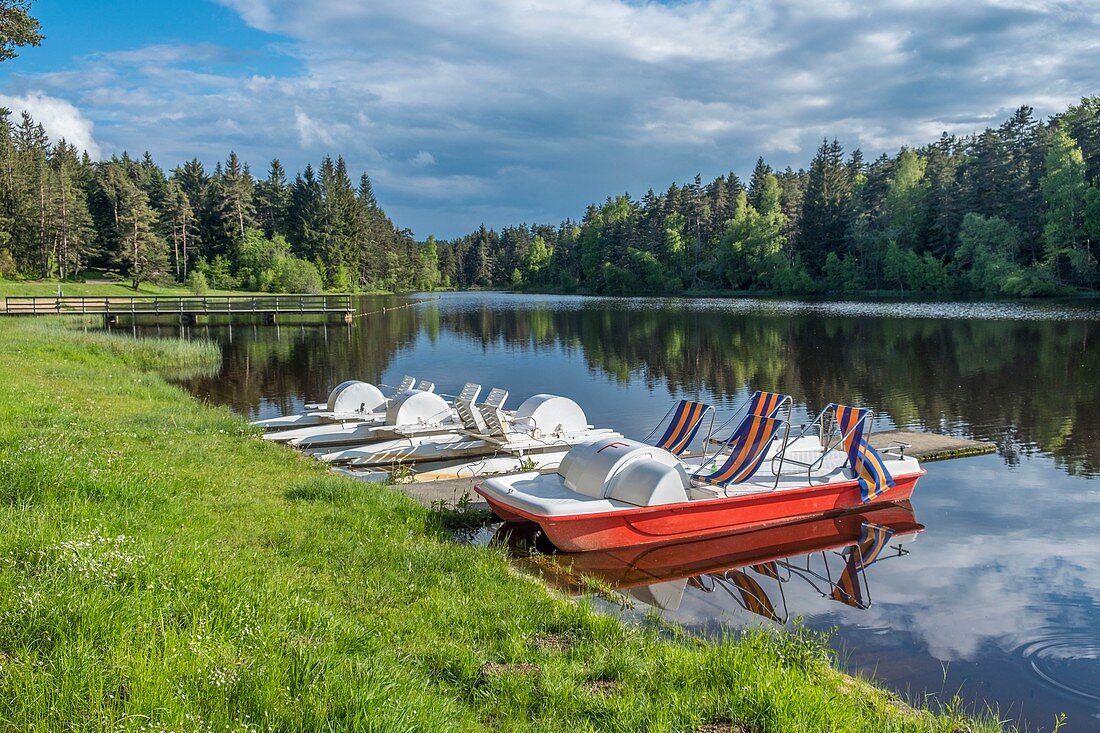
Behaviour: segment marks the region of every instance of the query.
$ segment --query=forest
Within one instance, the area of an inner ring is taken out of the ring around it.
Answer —
[[[197,293],[209,288],[291,292],[499,288],[617,295],[746,292],[785,294],[966,294],[985,297],[1053,296],[1098,290],[1100,280],[1100,97],[1091,97],[1046,121],[1024,106],[1001,125],[970,136],[943,135],[937,142],[866,161],[858,148],[846,154],[838,140],[824,140],[807,169],[774,169],[761,157],[747,182],[731,173],[704,184],[701,178],[635,199],[627,193],[590,206],[579,221],[480,229],[456,240],[417,242],[409,230],[397,228],[379,205],[367,173],[354,185],[345,160],[328,156],[291,177],[276,158],[264,178],[256,178],[234,152],[208,172],[197,158],[166,171],[147,153],[139,159],[126,154],[97,162],[64,140],[53,141],[26,112],[16,121],[8,110],[0,110],[0,278],[76,278],[88,270],[116,272],[137,287],[143,282],[187,282]]]
[[[699,176],[685,185],[672,185],[661,194],[650,190],[638,200],[625,193],[589,206],[580,221],[567,220],[559,225],[517,225],[497,231],[485,228],[437,246],[441,284],[458,288],[508,288],[622,295],[749,291],[780,294],[890,293],[961,294],[982,297],[1054,296],[1096,290],[1100,284],[1100,97],[1091,97],[1044,122],[1024,105],[1002,124],[963,138],[946,134],[933,143],[866,161],[858,148],[847,155],[838,140],[824,140],[807,169],[775,169],[760,158],[747,183],[732,172],[704,184]]]
[[[271,162],[266,178],[257,180],[234,152],[208,172],[197,158],[166,172],[147,153],[138,160],[126,154],[97,162],[62,139],[52,143],[42,126],[25,113],[14,123],[10,111],[0,109],[0,278],[75,278],[88,269],[120,273],[137,288],[142,282],[187,282],[197,293],[209,288],[288,292],[383,290],[392,291],[432,288],[438,279],[420,256],[423,249],[407,230],[398,230],[379,206],[366,173],[353,185],[344,159],[325,157],[316,170],[309,164],[291,180],[278,158]]]

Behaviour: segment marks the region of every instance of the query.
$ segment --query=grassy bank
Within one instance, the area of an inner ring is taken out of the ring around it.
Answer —
[[[190,296],[195,295],[190,289],[182,285],[161,285],[150,283],[142,283],[138,290],[134,290],[128,281],[96,282],[61,282],[54,280],[19,280],[15,281],[0,279],[0,298],[7,296],[31,296],[52,297],[57,295],[59,285],[64,296],[121,297],[146,296]],[[220,290],[211,288],[205,295],[249,295],[253,294],[270,295],[270,293],[257,293],[245,290]],[[390,294],[385,291],[362,291],[358,294]]]
[[[64,296],[101,296],[122,297],[163,295],[186,296],[194,295],[187,287],[180,285],[159,285],[145,282],[135,291],[127,281],[107,282],[61,282],[54,280],[28,280],[16,281],[0,279],[0,297],[9,296],[35,296],[52,297],[57,295],[59,286]],[[249,294],[244,291],[211,290],[206,294],[213,295]]]
[[[393,490],[328,475],[315,461],[258,439],[238,416],[197,403],[150,368],[165,358],[174,370],[209,368],[217,359],[211,347],[88,335],[56,321],[0,320],[0,425],[0,689],[0,729],[37,730],[511,730],[824,731],[994,731],[995,725],[912,712],[889,697],[833,671],[821,645],[786,634],[756,634],[717,645],[685,638],[659,625],[633,627],[548,592],[539,581],[514,572],[501,552],[450,543],[435,516]]]

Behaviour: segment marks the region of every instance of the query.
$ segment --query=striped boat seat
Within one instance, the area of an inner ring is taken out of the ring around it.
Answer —
[[[681,399],[674,410],[667,429],[661,439],[656,443],[657,447],[667,450],[675,455],[679,455],[686,451],[697,432],[706,413],[713,408],[703,403]]]
[[[860,486],[862,503],[867,503],[895,485],[893,478],[884,464],[881,457],[863,435],[871,411],[837,404],[835,408],[835,416],[838,427],[843,438],[843,448],[848,458],[848,462]]]
[[[730,452],[724,464],[711,474],[694,474],[693,479],[708,484],[724,487],[746,481],[756,472],[763,461],[769,446],[784,422],[777,419],[758,415],[748,415],[727,442]]]

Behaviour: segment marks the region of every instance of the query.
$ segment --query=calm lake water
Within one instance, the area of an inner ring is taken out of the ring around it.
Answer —
[[[792,394],[800,420],[832,401],[870,406],[882,415],[876,427],[913,427],[996,441],[998,454],[929,464],[908,512],[806,528],[807,543],[791,545],[787,536],[757,537],[738,546],[698,546],[685,555],[592,557],[579,569],[601,574],[635,601],[627,615],[642,615],[652,607],[701,636],[748,624],[775,624],[800,615],[811,629],[833,630],[831,641],[849,670],[858,670],[913,698],[949,699],[957,693],[973,707],[996,706],[1003,718],[1048,731],[1057,712],[1068,712],[1070,732],[1100,729],[1100,305],[838,304],[734,300],[596,299],[473,293],[363,299],[362,312],[430,297],[430,302],[361,318],[354,325],[198,327],[189,333],[212,337],[225,346],[222,374],[188,384],[196,394],[255,418],[297,410],[307,400],[323,400],[332,385],[349,378],[394,385],[404,373],[434,380],[440,392],[455,394],[465,380],[510,389],[512,406],[538,391],[571,396],[585,408],[590,421],[641,439],[679,397],[701,398],[729,412],[758,387]],[[836,593],[852,543],[858,542],[865,522],[899,532],[889,551],[860,575],[856,595]],[[566,562],[559,573],[544,570],[548,580],[569,588],[570,572]],[[916,523],[926,526],[915,541],[901,532]]]

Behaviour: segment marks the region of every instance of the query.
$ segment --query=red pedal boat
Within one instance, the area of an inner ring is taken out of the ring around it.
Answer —
[[[873,505],[901,502],[910,498],[918,479],[925,474],[916,459],[904,455],[904,447],[880,453],[870,446],[864,434],[874,414],[869,410],[831,404],[793,438],[788,422],[774,415],[786,396],[757,392],[746,415],[718,453],[692,463],[663,449],[621,437],[584,442],[570,450],[554,474],[527,473],[484,480],[474,488],[503,520],[536,522],[556,548],[565,551],[601,550],[714,536],[775,525],[805,518],[836,515]]]

